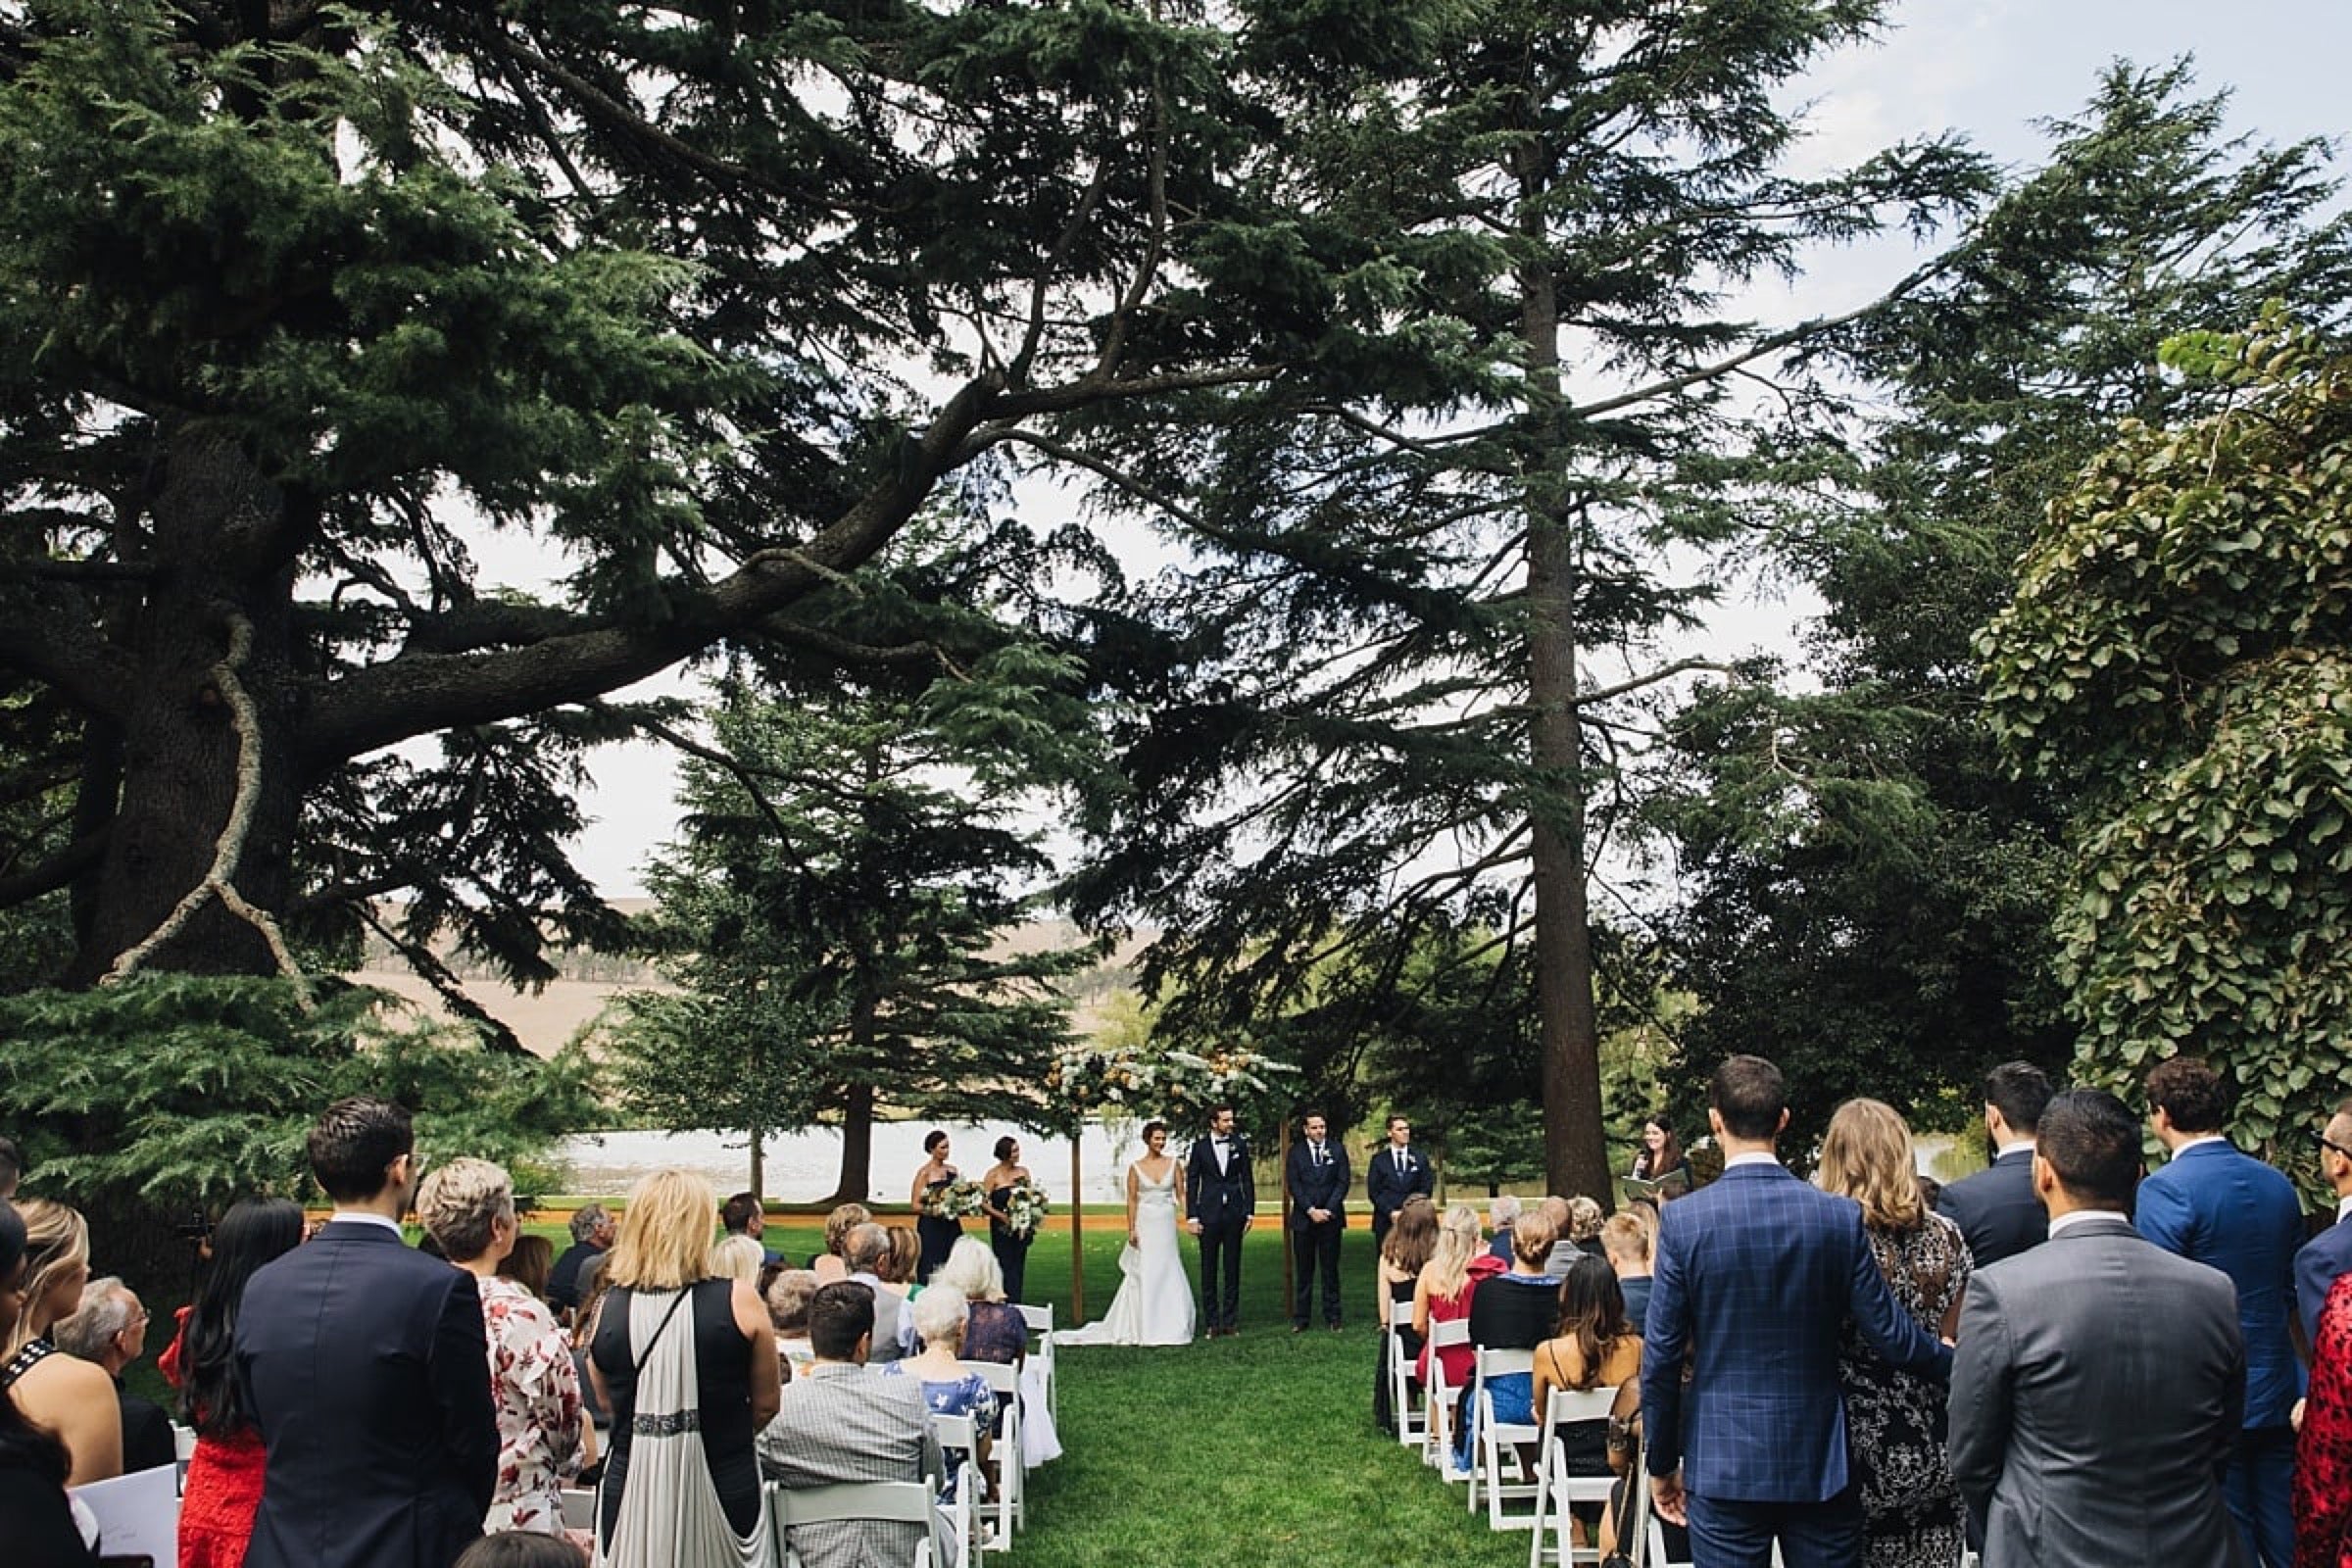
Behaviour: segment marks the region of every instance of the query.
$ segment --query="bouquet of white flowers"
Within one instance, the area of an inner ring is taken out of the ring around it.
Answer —
[[[978,1183],[967,1180],[958,1180],[935,1188],[925,1194],[921,1203],[922,1212],[930,1217],[958,1219],[985,1213],[985,1195]]]
[[[1029,1236],[1035,1233],[1050,1205],[1047,1192],[1031,1178],[1023,1177],[999,1190],[999,1205],[1005,1215],[1008,1228],[1016,1235]]]

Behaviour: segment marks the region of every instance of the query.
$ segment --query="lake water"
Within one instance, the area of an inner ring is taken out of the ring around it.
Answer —
[[[749,1140],[744,1133],[616,1131],[573,1136],[559,1143],[553,1154],[568,1169],[567,1191],[621,1195],[640,1177],[659,1168],[679,1167],[705,1174],[723,1195],[749,1186]],[[992,1163],[995,1140],[1008,1134],[1020,1140],[1022,1161],[1058,1203],[1066,1200],[1071,1171],[1068,1140],[1040,1137],[1012,1128],[906,1121],[876,1124],[873,1130],[872,1187],[866,1200],[904,1203],[914,1172],[925,1162],[921,1140],[935,1126],[950,1134],[952,1161],[965,1177],[976,1178]],[[842,1141],[836,1129],[816,1128],[763,1138],[765,1197],[789,1202],[812,1202],[831,1196],[838,1182]],[[1083,1202],[1123,1202],[1125,1166],[1142,1152],[1135,1132],[1089,1127],[1082,1138],[1080,1151]]]

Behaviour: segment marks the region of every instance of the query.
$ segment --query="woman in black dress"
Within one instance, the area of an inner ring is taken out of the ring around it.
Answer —
[[[1008,1136],[999,1138],[994,1150],[996,1163],[982,1178],[990,1225],[990,1246],[1002,1272],[1004,1298],[1014,1303],[1025,1301],[1025,1259],[1034,1238],[1033,1231],[1014,1230],[1003,1205],[1004,1192],[1017,1183],[1029,1180],[1029,1171],[1019,1163],[1020,1151],[1018,1141]]]
[[[1379,1251],[1377,1276],[1385,1301],[1411,1304],[1420,1273],[1435,1251],[1438,1233],[1438,1213],[1428,1197],[1414,1193],[1399,1207]],[[1392,1407],[1391,1362],[1399,1356],[1407,1366],[1417,1366],[1423,1339],[1408,1323],[1393,1325],[1386,1320],[1391,1314],[1384,1314],[1376,1366],[1374,1420],[1383,1433],[1396,1433],[1396,1413]]]
[[[914,1277],[916,1285],[927,1282],[933,1269],[945,1260],[962,1232],[960,1218],[934,1215],[923,1210],[927,1198],[957,1181],[957,1170],[949,1162],[950,1141],[945,1130],[933,1129],[926,1135],[923,1147],[928,1159],[916,1172],[910,1192],[910,1204],[917,1214],[916,1227],[920,1250]]]

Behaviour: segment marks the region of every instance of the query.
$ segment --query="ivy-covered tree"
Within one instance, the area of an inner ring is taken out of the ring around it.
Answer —
[[[2083,1028],[2077,1069],[2084,1079],[2125,1088],[2176,1051],[2207,1056],[2238,1089],[2232,1134],[2270,1158],[2303,1164],[2305,1134],[2339,1097],[2351,1063],[2341,1024],[2352,1004],[2352,357],[2272,309],[2250,332],[2185,334],[2167,345],[2163,363],[2186,379],[2228,395],[2223,411],[2164,427],[2132,420],[2053,504],[2022,568],[2016,596],[1984,632],[1988,716],[2008,755],[2035,774],[2062,780],[2078,800],[2074,866],[2059,924],[2071,1006]]]

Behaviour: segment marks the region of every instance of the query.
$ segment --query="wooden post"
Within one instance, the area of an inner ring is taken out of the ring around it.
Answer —
[[[1073,1327],[1085,1324],[1083,1243],[1083,1220],[1081,1195],[1081,1144],[1084,1122],[1080,1120],[1073,1123],[1071,1135],[1071,1179],[1069,1207],[1072,1244],[1072,1284],[1070,1322]]]
[[[1291,1119],[1286,1115],[1281,1123],[1278,1142],[1279,1179],[1282,1188],[1281,1216],[1281,1251],[1283,1262],[1283,1310],[1288,1313],[1296,1300],[1294,1271],[1294,1251],[1290,1242],[1293,1199],[1287,1184],[1288,1163],[1291,1136]]]

